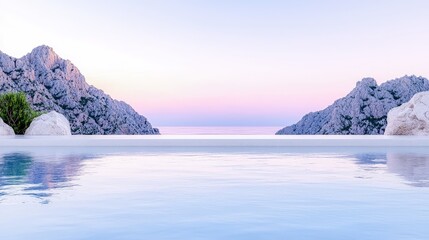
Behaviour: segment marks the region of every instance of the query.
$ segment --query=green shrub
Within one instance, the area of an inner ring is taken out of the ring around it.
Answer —
[[[17,93],[7,93],[0,96],[0,118],[2,118],[4,122],[13,128],[16,134],[24,134],[26,129],[28,128],[33,119],[41,115],[41,113],[36,111],[32,110],[30,105],[27,101],[25,94],[21,92]]]

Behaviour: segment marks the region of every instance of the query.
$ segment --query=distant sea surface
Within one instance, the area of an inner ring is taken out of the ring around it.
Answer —
[[[226,126],[221,126],[217,127],[215,126],[203,127],[199,126],[191,127],[185,126],[187,127],[181,126],[170,126],[166,127],[158,127],[162,135],[273,135],[279,130],[284,127],[274,126],[252,127],[230,126],[224,127]]]

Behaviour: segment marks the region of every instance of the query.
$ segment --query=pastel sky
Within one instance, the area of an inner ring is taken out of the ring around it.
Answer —
[[[322,109],[346,94],[354,87],[356,82],[364,77],[374,77],[379,83],[405,75],[418,75],[429,77],[429,1],[406,0],[323,0],[276,1],[272,0],[212,0],[102,1],[75,0],[71,1],[37,0],[0,0],[0,51],[19,58],[41,44],[50,45],[61,57],[71,60],[86,77],[88,83],[102,89],[113,97],[128,102],[140,113],[147,117],[154,126],[255,126],[284,126],[300,119],[305,113]]]

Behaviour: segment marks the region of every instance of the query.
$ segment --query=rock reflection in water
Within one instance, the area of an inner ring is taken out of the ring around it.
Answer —
[[[361,154],[356,154],[354,155],[356,159],[358,164],[363,165],[369,165],[382,164],[386,164],[386,154],[380,153],[363,153]]]
[[[387,167],[389,172],[395,173],[405,178],[411,185],[419,187],[429,187],[429,154],[415,154],[393,153],[387,153]]]
[[[73,177],[78,176],[84,160],[89,159],[89,156],[75,155],[52,154],[48,155],[42,155],[23,153],[7,153],[0,156],[0,200],[12,195],[29,195],[40,199],[45,203],[49,202],[48,198],[52,195],[51,189],[68,187],[73,186]]]
[[[388,172],[393,173],[400,176],[410,183],[410,185],[420,187],[429,187],[429,154],[421,153],[400,153],[391,152],[387,153],[379,153],[357,154],[353,155],[356,159],[356,163],[360,165],[364,169],[370,171],[379,170],[382,168],[387,169]]]

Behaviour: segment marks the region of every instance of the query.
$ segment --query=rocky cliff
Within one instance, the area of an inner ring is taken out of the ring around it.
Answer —
[[[414,94],[420,92],[429,90],[429,82],[426,78],[413,76],[405,76],[384,83],[378,86],[375,80],[371,78],[366,78],[358,82],[353,90],[346,96],[337,100],[331,105],[325,109],[317,112],[313,112],[306,115],[297,123],[279,130],[276,134],[383,134],[387,123],[387,114],[389,110],[402,104],[409,101]]]
[[[13,91],[14,92],[20,91],[25,93],[34,110],[43,111],[49,111],[54,110],[65,115],[71,124],[71,129],[73,134],[159,134],[158,129],[152,127],[145,117],[140,115],[130,106],[124,102],[115,100],[101,90],[87,84],[84,77],[74,65],[68,60],[61,59],[49,46],[41,46],[36,48],[30,53],[21,58],[17,59],[0,52],[0,93]]]

